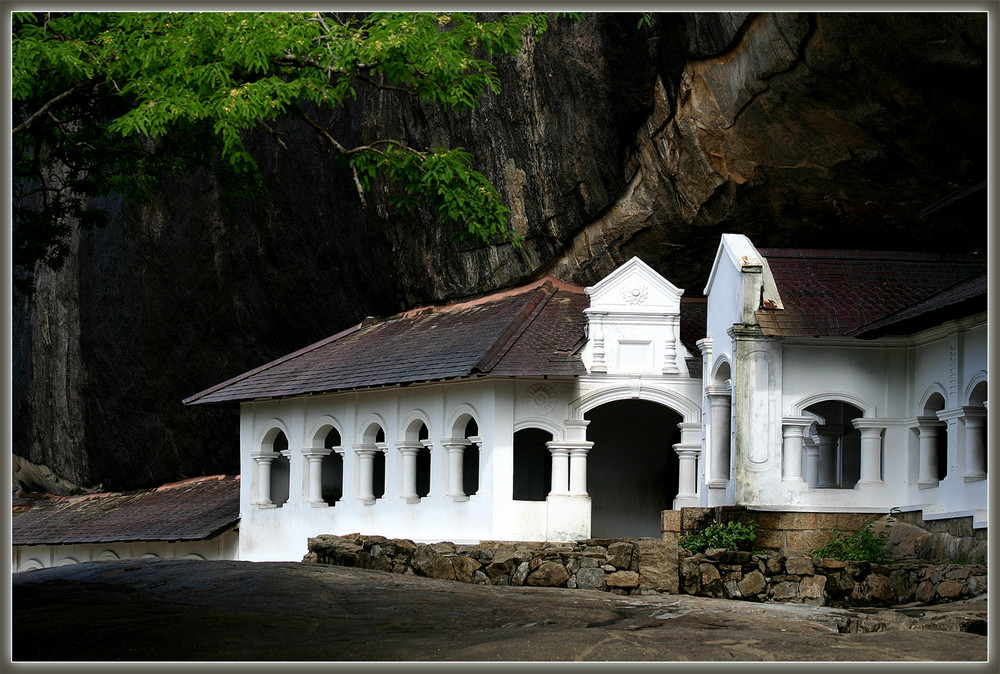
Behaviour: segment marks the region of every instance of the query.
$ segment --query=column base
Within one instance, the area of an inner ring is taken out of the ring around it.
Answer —
[[[470,497],[467,495],[455,495],[451,497],[454,502],[466,502],[470,500]]]
[[[711,480],[707,482],[708,488],[713,489],[726,489],[729,484],[729,480]]]
[[[310,507],[315,508],[325,508],[330,507],[329,504],[324,501],[311,501],[309,503]]]
[[[965,482],[972,482],[986,480],[988,476],[986,473],[975,473],[971,474],[967,474],[963,477]]]
[[[918,482],[918,489],[928,489],[935,488],[939,486],[939,481],[935,480],[935,481]]]

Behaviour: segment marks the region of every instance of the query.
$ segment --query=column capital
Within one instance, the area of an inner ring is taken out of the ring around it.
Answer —
[[[884,430],[889,426],[894,424],[893,420],[874,417],[860,417],[852,420],[851,423],[853,427],[860,430],[869,429],[875,429]]]
[[[941,428],[946,426],[945,422],[941,421],[935,416],[918,416],[913,418],[911,425],[919,430],[927,430]]]
[[[582,440],[583,441],[548,441],[544,444],[549,448],[550,452],[556,450],[568,451],[581,450],[589,451],[593,446],[594,442]]]
[[[763,338],[763,333],[759,326],[755,325],[735,324],[727,330],[727,334],[735,341],[739,341],[758,340]]]
[[[678,443],[671,446],[680,458],[691,458],[699,456],[701,453],[701,447],[702,446],[688,443]]]
[[[705,387],[705,392],[708,397],[710,402],[713,406],[717,405],[730,404],[732,396],[732,387],[724,385],[711,385]]]
[[[399,441],[395,443],[397,448],[401,451],[405,452],[409,451],[416,453],[425,446],[422,441],[416,440],[418,441]]]
[[[844,434],[845,428],[843,424],[817,424],[817,434],[820,436],[838,436]]]
[[[317,457],[323,457],[329,455],[333,450],[332,448],[314,447],[305,447],[302,449],[302,453],[306,458]]]
[[[467,447],[473,443],[467,438],[462,438],[443,438],[438,442],[446,449],[455,449]]]
[[[255,454],[251,457],[256,461],[261,462],[270,462],[275,459],[281,455],[279,452],[270,451],[266,452],[262,452]]]
[[[584,419],[568,419],[564,421],[565,435],[567,441],[586,441],[586,429],[591,421]]]
[[[963,412],[963,419],[967,425],[971,425],[975,423],[984,423],[987,417],[987,411],[985,407],[969,407],[967,406],[962,408]]]
[[[806,429],[815,421],[815,418],[807,416],[786,416],[782,418],[782,423],[783,427]]]

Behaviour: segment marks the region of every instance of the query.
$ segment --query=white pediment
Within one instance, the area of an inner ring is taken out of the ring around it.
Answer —
[[[609,374],[686,376],[685,358],[690,355],[680,341],[679,324],[680,299],[684,291],[675,286],[638,258],[634,257],[595,285],[584,289],[590,300],[590,307],[584,311],[588,320],[588,340],[580,354],[589,373],[605,373]]]
[[[676,287],[637,257],[634,257],[595,285],[584,289],[590,300],[590,311],[654,314],[678,314],[680,298],[684,291]]]

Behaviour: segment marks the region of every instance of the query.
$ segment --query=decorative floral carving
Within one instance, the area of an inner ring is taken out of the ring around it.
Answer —
[[[553,410],[555,405],[555,395],[553,390],[549,385],[540,383],[531,386],[526,392],[525,397],[531,406],[532,405],[536,414],[543,415],[547,414]]]
[[[622,297],[625,302],[631,305],[640,305],[646,300],[648,292],[648,288],[645,284],[628,287],[622,287],[620,292]]]

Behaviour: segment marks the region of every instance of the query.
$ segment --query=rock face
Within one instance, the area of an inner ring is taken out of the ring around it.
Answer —
[[[636,14],[591,15],[581,23],[557,22],[518,57],[497,62],[504,89],[471,112],[453,114],[363,90],[353,108],[328,114],[346,144],[395,135],[417,146],[465,146],[506,197],[513,225],[526,239],[523,247],[457,245],[449,229],[423,215],[408,221],[386,209],[390,191],[375,190],[363,209],[348,177],[305,127],[290,118],[277,125],[290,149],[281,151],[263,134],[247,136],[269,187],[266,197],[237,197],[207,173],[164,178],[151,204],[110,203],[111,225],[76,236],[70,261],[58,272],[41,272],[35,298],[14,308],[13,448],[25,486],[61,492],[90,488],[125,489],[208,472],[238,472],[236,411],[183,407],[181,399],[371,316],[488,292],[552,272],[569,282],[591,284],[635,254],[693,295],[700,294],[720,232],[746,232],[758,245],[979,249],[985,242],[985,188],[953,203],[945,197],[986,181],[986,17],[982,14],[668,14],[641,29]]]

